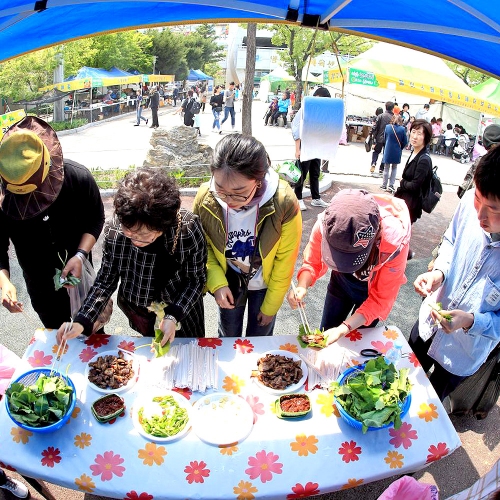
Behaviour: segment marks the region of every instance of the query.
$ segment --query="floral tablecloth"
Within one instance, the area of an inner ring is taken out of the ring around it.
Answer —
[[[227,448],[203,443],[192,430],[184,438],[168,443],[156,443],[143,438],[132,425],[131,412],[134,399],[152,383],[143,375],[128,392],[122,393],[127,405],[125,414],[105,424],[99,424],[91,414],[90,404],[101,395],[89,386],[84,373],[88,361],[97,354],[120,346],[128,350],[147,343],[149,339],[138,337],[95,335],[82,342],[76,340],[70,341],[63,359],[63,372],[69,364],[68,373],[76,386],[78,402],[70,420],[61,430],[48,434],[34,434],[14,425],[2,404],[0,410],[0,465],[23,474],[82,491],[117,498],[148,500],[155,498],[183,499],[187,498],[238,499],[269,498],[297,498],[349,488],[394,475],[417,470],[448,455],[461,445],[459,437],[414,355],[398,329],[381,327],[352,332],[340,342],[354,354],[365,348],[374,348],[384,353],[397,340],[404,345],[403,351],[410,354],[400,362],[400,367],[409,367],[413,385],[411,406],[400,430],[389,428],[364,434],[346,424],[340,417],[333,403],[333,396],[325,390],[315,389],[309,392],[312,404],[312,417],[300,420],[279,420],[273,412],[272,405],[277,397],[262,390],[250,379],[250,372],[262,353],[276,349],[297,353],[304,353],[295,336],[196,339],[199,345],[218,350],[219,391],[241,395],[254,411],[254,428],[245,440]],[[23,358],[24,365],[17,370],[18,375],[31,367],[50,367],[56,352],[55,331],[37,330]],[[191,402],[195,402],[202,394],[178,389]],[[138,351],[145,359],[152,354],[145,348]]]

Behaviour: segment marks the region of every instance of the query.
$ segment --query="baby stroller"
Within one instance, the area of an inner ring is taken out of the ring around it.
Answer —
[[[472,157],[472,153],[474,146],[474,141],[470,141],[468,134],[461,134],[458,138],[457,143],[454,148],[452,152],[452,158],[457,161],[463,164],[469,162]]]

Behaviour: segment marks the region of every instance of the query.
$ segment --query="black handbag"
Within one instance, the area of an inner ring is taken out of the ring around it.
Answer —
[[[366,137],[365,142],[365,148],[366,152],[370,152],[372,150],[373,140],[372,134],[371,133]]]

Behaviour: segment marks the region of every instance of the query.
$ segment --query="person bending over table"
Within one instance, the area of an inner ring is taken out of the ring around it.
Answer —
[[[434,368],[429,378],[441,400],[445,399],[462,381],[476,372],[486,360],[500,340],[500,149],[498,145],[481,158],[474,174],[475,190],[468,191],[463,197],[444,236],[432,271],[419,275],[414,282],[416,292],[426,298],[421,306],[419,317],[412,330],[409,343],[426,372]],[[440,313],[431,308],[440,302],[443,309]]]
[[[406,282],[405,271],[411,232],[410,217],[405,203],[388,195],[373,195],[364,190],[343,189],[333,197],[328,208],[318,216],[303,254],[303,263],[298,272],[296,294],[291,290],[288,296],[288,302],[293,309],[303,302],[309,288],[331,268],[331,274],[326,295],[320,329],[325,331],[328,345],[361,326],[374,327],[379,320],[385,320],[389,314],[402,284]]]
[[[211,166],[212,180],[201,186],[195,198],[193,212],[199,214],[208,243],[208,291],[213,294],[219,307],[219,336],[236,337],[242,335],[244,312],[248,301],[248,321],[246,329],[246,336],[257,336],[272,335],[276,316],[289,287],[299,249],[302,231],[302,221],[297,199],[288,183],[279,179],[278,174],[270,166],[270,159],[263,145],[253,137],[230,133],[216,145]],[[228,283],[228,275],[238,278],[238,274],[245,274],[248,280],[248,295],[237,301]]]
[[[205,333],[202,294],[206,279],[206,268],[207,252],[205,239],[199,218],[181,207],[180,194],[174,180],[158,170],[150,168],[142,168],[128,174],[120,184],[114,200],[115,214],[111,222],[106,225],[102,264],[95,282],[78,314],[72,327],[65,336],[67,340],[81,334],[90,335],[90,325],[100,313],[120,282],[117,303],[127,317],[133,329],[145,336],[154,336],[155,314],[147,309],[153,302],[166,302],[165,315],[159,326],[164,333],[162,346],[176,337],[203,337]],[[61,343],[66,323],[58,329],[57,340]]]

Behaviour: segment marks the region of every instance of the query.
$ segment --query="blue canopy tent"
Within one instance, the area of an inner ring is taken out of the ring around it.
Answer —
[[[500,10],[497,2],[480,0],[423,0],[419,2],[401,0],[396,4],[391,0],[308,0],[207,0],[187,0],[184,4],[171,0],[132,0],[125,2],[105,0],[83,2],[79,0],[40,0],[29,2],[22,0],[2,0],[0,7],[0,61],[5,60],[36,49],[87,36],[134,28],[144,28],[192,22],[289,22],[311,27],[341,31],[415,48],[471,66],[496,77],[500,76]]]
[[[191,69],[188,75],[187,80],[188,82],[192,82],[194,83],[200,81],[206,81],[207,83],[207,87],[209,92],[213,92],[213,84],[214,82],[213,77],[207,75],[203,72],[204,71]]]

